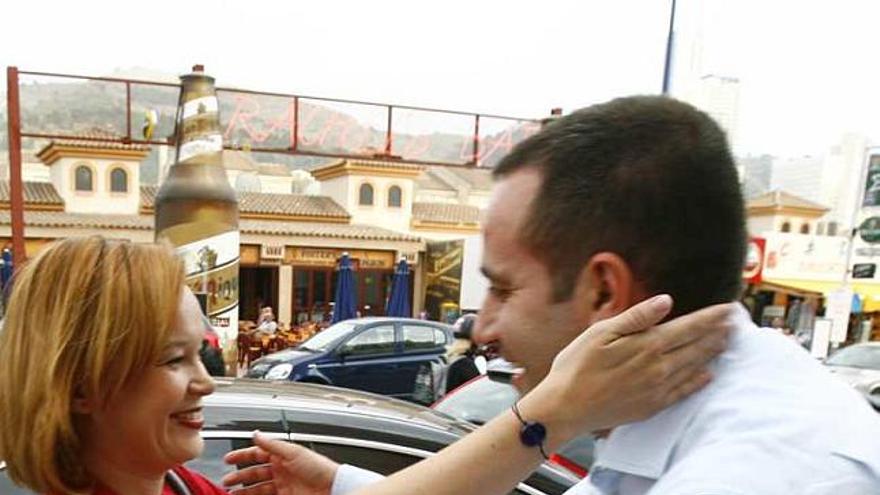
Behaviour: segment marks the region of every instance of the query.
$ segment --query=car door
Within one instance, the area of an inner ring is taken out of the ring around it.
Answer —
[[[439,363],[441,359],[440,356],[444,354],[448,336],[443,330],[431,325],[414,322],[404,322],[400,323],[401,331],[402,352],[399,359],[399,370],[395,378],[395,387],[402,391],[401,395],[411,399],[413,393],[416,377],[421,366],[429,364],[433,361]]]
[[[393,323],[387,322],[362,328],[335,349],[337,359],[318,365],[319,371],[330,379],[333,385],[387,395],[394,395],[399,393],[392,384],[392,380],[398,369],[395,359],[395,328]]]

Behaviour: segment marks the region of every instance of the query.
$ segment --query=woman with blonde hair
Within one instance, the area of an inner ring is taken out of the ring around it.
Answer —
[[[200,455],[204,445],[199,432],[203,422],[201,398],[214,390],[214,384],[198,357],[204,331],[198,301],[184,283],[183,265],[168,246],[135,244],[92,237],[64,240],[51,245],[30,262],[16,276],[0,338],[0,454],[13,481],[36,492],[48,494],[154,495],[167,494],[221,494],[226,492],[180,465]]]

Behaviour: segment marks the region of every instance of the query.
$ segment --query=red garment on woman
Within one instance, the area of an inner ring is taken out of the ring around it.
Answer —
[[[177,466],[174,470],[190,489],[193,495],[229,495],[228,492],[215,485],[209,480],[203,476],[182,466]],[[120,495],[105,487],[100,487],[95,490],[94,495]],[[179,495],[166,483],[163,487],[162,495]]]

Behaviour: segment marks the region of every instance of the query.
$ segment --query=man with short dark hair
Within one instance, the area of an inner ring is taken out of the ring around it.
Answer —
[[[723,132],[711,118],[689,105],[662,97],[647,96],[617,99],[561,117],[515,147],[493,172],[497,181],[484,223],[483,271],[491,283],[474,332],[477,343],[494,344],[500,353],[523,370],[513,382],[522,392],[534,389],[550,372],[557,355],[587,327],[612,319],[653,295],[667,292],[674,300],[673,314],[682,314],[739,298],[746,236],[743,201],[734,164]],[[880,420],[858,393],[833,378],[804,351],[779,334],[758,329],[742,308],[734,316],[729,348],[713,363],[714,380],[703,390],[643,421],[617,426],[597,447],[596,461],[588,478],[574,487],[569,493],[598,495],[809,494],[834,495],[880,493]],[[359,484],[361,473],[346,465],[334,471],[333,494],[346,493],[342,488]],[[661,383],[681,372],[669,370],[657,376]]]

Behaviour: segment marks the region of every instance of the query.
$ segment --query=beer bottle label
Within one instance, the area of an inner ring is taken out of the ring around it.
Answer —
[[[218,101],[215,95],[199,97],[184,103],[178,124],[182,127],[182,141],[179,145],[178,161],[185,161],[195,156],[222,151],[223,143],[219,125]]]
[[[186,283],[194,293],[206,295],[206,312],[223,344],[236,341],[237,333],[239,290],[239,262],[240,252],[238,231],[229,231],[220,234],[195,240],[178,246],[177,251],[184,263],[186,275]],[[168,230],[200,228],[204,226],[191,224],[180,224]]]

